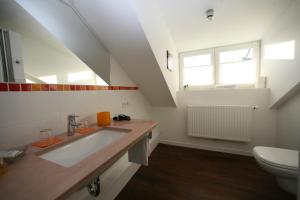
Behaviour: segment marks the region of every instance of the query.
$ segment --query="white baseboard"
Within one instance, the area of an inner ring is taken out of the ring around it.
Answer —
[[[227,153],[241,155],[249,156],[253,156],[252,152],[250,151],[239,150],[227,148],[223,148],[208,146],[196,144],[188,143],[179,142],[175,141],[165,140],[161,140],[160,143],[175,146],[185,147],[188,148],[199,149],[213,151]]]

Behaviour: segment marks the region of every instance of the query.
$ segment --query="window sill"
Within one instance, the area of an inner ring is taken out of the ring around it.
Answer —
[[[197,91],[201,90],[199,91],[212,90],[222,90],[237,89],[235,90],[244,89],[250,89],[248,90],[257,89],[267,89],[265,88],[259,88],[254,86],[256,85],[252,85],[253,84],[249,85],[239,85],[217,86],[190,86],[186,88],[182,88],[183,91]]]

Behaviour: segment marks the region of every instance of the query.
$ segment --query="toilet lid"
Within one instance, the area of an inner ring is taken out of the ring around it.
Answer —
[[[254,148],[254,153],[263,161],[267,163],[275,166],[289,169],[296,170],[298,169],[298,151],[286,149],[277,148],[269,147],[265,147],[259,146]]]

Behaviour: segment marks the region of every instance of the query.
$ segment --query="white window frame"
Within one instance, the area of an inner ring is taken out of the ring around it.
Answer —
[[[210,54],[211,56],[211,64],[213,68],[213,84],[209,85],[190,86],[188,86],[194,88],[198,87],[205,88],[210,88],[214,87],[216,80],[215,73],[215,65],[214,52],[213,48],[209,48],[211,49],[206,49],[193,51],[180,53],[180,76],[181,88],[184,88],[184,81],[185,83],[183,72],[184,74],[184,62],[183,64],[184,57],[191,56],[201,55]]]
[[[188,89],[203,89],[222,88],[226,88],[230,85],[220,85],[218,84],[219,70],[219,53],[225,51],[232,51],[241,49],[246,48],[253,48],[253,53],[256,65],[256,79],[255,83],[251,84],[237,84],[231,85],[229,86],[233,86],[236,88],[254,88],[257,82],[260,72],[260,41],[253,41],[255,42],[250,42],[239,44],[224,46],[200,50],[185,52],[180,53],[180,88],[184,90],[184,68],[183,64],[184,57],[196,55],[209,54],[211,54],[211,63],[213,67],[213,84],[211,85],[205,85],[189,86]]]

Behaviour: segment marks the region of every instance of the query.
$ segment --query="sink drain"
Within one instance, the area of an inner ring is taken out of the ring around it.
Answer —
[[[96,178],[91,182],[87,185],[87,188],[90,195],[96,197],[100,194],[100,180],[98,176],[97,178]]]

